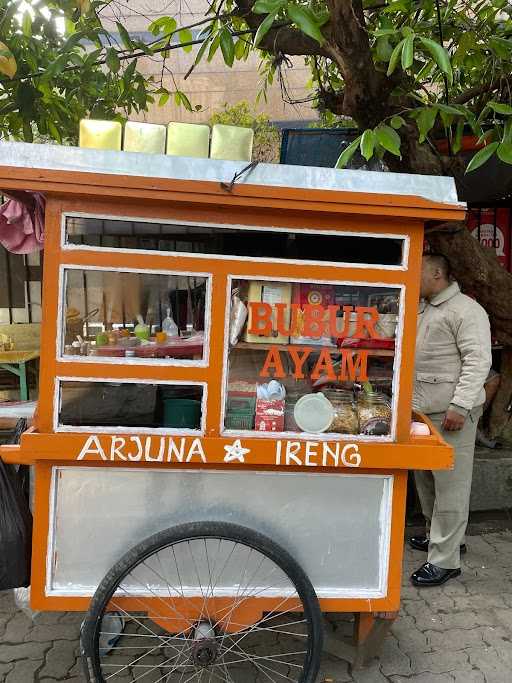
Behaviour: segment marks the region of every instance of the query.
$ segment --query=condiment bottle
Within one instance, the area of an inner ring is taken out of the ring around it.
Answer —
[[[135,328],[134,332],[136,337],[142,340],[149,340],[150,336],[150,330],[149,326],[145,324],[143,319],[141,315],[137,316],[138,323]]]
[[[178,336],[178,328],[170,313],[170,308],[167,308],[167,313],[166,317],[162,323],[162,331],[166,333],[167,337]]]
[[[96,346],[104,346],[108,344],[108,336],[106,332],[101,332],[96,335]]]

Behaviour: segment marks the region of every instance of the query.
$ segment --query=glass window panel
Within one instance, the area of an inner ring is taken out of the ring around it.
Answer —
[[[203,276],[138,272],[125,272],[90,269],[66,269],[65,277],[64,328],[62,338],[62,352],[64,356],[95,357],[102,361],[115,358],[136,359],[148,361],[165,359],[186,360],[204,360],[204,331],[207,300],[207,278]]]
[[[200,430],[202,422],[202,407],[203,387],[199,385],[157,384],[130,382],[83,381],[63,380],[60,384],[60,399],[59,422],[62,426],[91,427],[162,428],[185,430]]]
[[[342,435],[364,435],[370,437],[389,437],[393,428],[395,347],[400,305],[400,288],[365,285],[259,281],[261,280],[232,280],[230,320],[230,341],[224,425],[226,430]]]
[[[66,244],[100,247],[153,250],[210,255],[223,255],[253,258],[288,259],[316,262],[363,263],[378,265],[399,266],[403,261],[404,240],[399,238],[354,236],[330,234],[314,234],[302,231],[286,231],[229,227],[201,226],[133,221],[77,217],[66,217]]]

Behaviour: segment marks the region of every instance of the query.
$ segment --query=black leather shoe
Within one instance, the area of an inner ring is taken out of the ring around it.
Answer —
[[[416,587],[438,586],[443,584],[450,579],[458,576],[462,573],[460,568],[454,569],[444,569],[427,562],[414,573],[411,575],[411,581]]]
[[[414,549],[421,551],[428,552],[429,539],[424,536],[419,536],[417,537],[413,537],[409,539],[409,545]],[[464,555],[467,551],[467,547],[466,544],[461,544],[460,549],[460,553]]]

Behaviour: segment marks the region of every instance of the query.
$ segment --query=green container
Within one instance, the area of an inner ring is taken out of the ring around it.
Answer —
[[[201,418],[201,402],[197,400],[169,398],[163,400],[164,408],[163,427],[190,429],[199,429]]]

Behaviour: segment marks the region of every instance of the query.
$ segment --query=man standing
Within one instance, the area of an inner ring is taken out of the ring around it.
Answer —
[[[453,471],[415,471],[415,479],[423,513],[426,520],[428,536],[414,537],[409,541],[413,548],[428,552],[428,560],[410,578],[415,586],[437,586],[460,574],[460,553],[465,551],[464,537],[468,519],[476,430],[485,399],[484,385],[491,365],[491,340],[489,320],[485,311],[476,301],[461,293],[458,284],[450,279],[449,263],[444,256],[432,254],[424,256],[421,277],[421,302],[418,322],[413,407],[428,416],[447,442],[454,448],[455,462]]]

